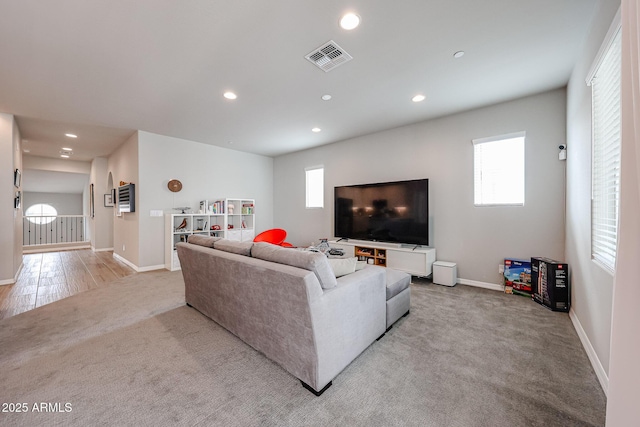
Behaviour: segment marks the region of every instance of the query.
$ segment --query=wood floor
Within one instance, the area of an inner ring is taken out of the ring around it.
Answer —
[[[23,267],[15,284],[11,285],[0,286],[0,319],[15,315],[87,290],[105,286],[119,278],[137,273],[132,268],[113,258],[112,252],[94,252],[89,249],[80,250],[53,252],[23,255]]]

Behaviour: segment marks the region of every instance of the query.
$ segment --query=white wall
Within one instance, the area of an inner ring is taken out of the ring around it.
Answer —
[[[91,242],[92,248],[97,251],[113,249],[113,237],[114,207],[104,207],[104,195],[110,193],[108,186],[108,162],[107,158],[101,157],[96,157],[91,163],[91,168],[90,179],[94,186],[94,210],[95,214],[93,218],[89,218]]]
[[[22,208],[14,210],[14,199],[16,191],[22,189],[14,187],[14,170],[18,167],[22,172],[21,137],[13,115],[0,113],[0,171],[3,171],[3,177],[0,181],[0,223],[8,225],[0,235],[0,284],[14,283],[22,263]]]
[[[585,80],[615,14],[620,4],[620,0],[601,0],[595,13],[594,18],[583,48],[569,82],[567,92],[567,192],[566,215],[566,260],[570,265],[572,288],[572,316],[579,332],[584,331],[583,341],[605,392],[607,391],[610,350],[612,293],[613,277],[591,260],[591,88],[586,85]]]
[[[619,237],[616,273],[613,294],[611,353],[609,376],[610,380],[607,407],[607,426],[625,426],[640,421],[640,406],[637,398],[640,394],[640,343],[638,329],[640,322],[640,289],[638,285],[637,262],[640,258],[640,166],[640,94],[640,44],[640,0],[623,0],[622,13],[623,36],[622,41],[622,147]]]
[[[258,232],[273,227],[273,158],[236,151],[186,140],[139,131],[138,135],[139,157],[139,183],[136,187],[138,198],[137,210],[140,220],[140,257],[138,266],[144,268],[164,265],[164,217],[150,217],[150,210],[160,210],[166,213],[179,213],[171,208],[190,205],[196,213],[200,200],[212,200],[226,197],[251,198],[256,199],[256,227]],[[184,188],[176,194],[168,190],[167,185],[170,179],[180,179]],[[120,180],[115,173],[113,178]]]
[[[565,142],[565,91],[561,89],[522,99],[373,134],[330,145],[278,157],[274,163],[275,208],[274,225],[288,230],[287,240],[298,245],[306,245],[320,238],[333,235],[333,188],[342,185],[424,178],[430,178],[430,199],[431,243],[437,250],[437,259],[457,262],[459,278],[499,285],[498,265],[507,257],[546,256],[562,260],[564,252],[563,194],[564,184],[564,163],[558,160],[558,145]],[[526,131],[525,207],[473,207],[473,154],[472,139]],[[325,209],[305,209],[305,166],[325,165]]]
[[[41,157],[28,155],[24,155],[23,161],[24,169],[29,169],[71,173],[86,174],[86,175],[90,174],[91,168],[90,162],[58,159]]]
[[[136,206],[139,206],[139,184],[138,151],[138,132],[135,132],[130,138],[113,152],[108,158],[106,174],[104,180],[106,189],[107,177],[109,172],[112,174],[114,185],[118,188],[120,181],[136,184],[136,191],[135,200]],[[139,231],[139,211],[136,207],[136,212],[128,213],[124,213],[120,216],[113,219],[113,247],[114,253],[128,261],[135,266],[139,266],[140,258]]]
[[[35,204],[45,203],[54,207],[59,215],[83,215],[83,198],[82,194],[64,193],[52,193],[30,192],[24,192],[23,197],[23,211]]]

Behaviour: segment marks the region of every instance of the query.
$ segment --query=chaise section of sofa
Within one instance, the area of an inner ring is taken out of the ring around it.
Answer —
[[[187,303],[231,332],[281,366],[316,394],[323,392],[343,369],[380,336],[384,334],[386,328],[385,279],[385,268],[367,268],[337,279],[326,276],[328,264],[324,255],[273,246],[266,243],[248,245],[250,256],[241,246],[222,240],[205,244],[179,243],[177,247],[185,283],[185,297]]]

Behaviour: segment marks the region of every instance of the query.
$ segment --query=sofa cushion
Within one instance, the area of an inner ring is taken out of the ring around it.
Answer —
[[[336,278],[355,272],[356,267],[357,257],[350,257],[348,258],[328,258],[329,264]]]
[[[251,241],[245,242],[234,241],[226,239],[221,239],[214,242],[214,249],[246,256],[250,256],[253,244]]]
[[[187,242],[189,243],[212,248],[214,247],[214,243],[222,238],[219,237],[210,236],[194,234],[189,236]]]
[[[316,276],[320,284],[323,289],[330,289],[337,286],[337,282],[332,270],[324,254],[316,252],[304,251],[292,248],[286,248],[263,242],[255,242],[251,252],[252,257],[305,269],[313,272]]]
[[[411,277],[408,273],[388,268],[386,270],[386,299],[389,300],[403,291],[409,287],[411,282]]]

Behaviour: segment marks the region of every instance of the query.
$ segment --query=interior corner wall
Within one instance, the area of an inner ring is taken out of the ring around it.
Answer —
[[[578,330],[584,330],[583,343],[586,336],[587,342],[585,346],[605,391],[607,391],[610,351],[613,277],[591,259],[591,163],[592,159],[591,130],[591,88],[587,86],[585,80],[594,60],[620,4],[620,0],[600,0],[588,34],[569,82],[567,92],[567,192],[566,215],[566,260],[570,266],[572,289],[572,316],[579,325]]]
[[[94,184],[94,217],[89,219],[91,231],[91,245],[93,249],[97,251],[104,250],[109,250],[113,248],[113,227],[114,207],[104,207],[104,195],[109,193],[108,186],[108,162],[107,158],[101,157],[96,157],[91,163],[90,182]]]
[[[21,202],[19,209],[14,209],[14,216],[13,229],[14,233],[13,256],[13,263],[14,277],[19,271],[22,265],[23,251],[23,216],[24,204]],[[16,122],[13,118],[12,144],[13,156],[13,167],[23,171],[22,160],[22,144],[20,131]],[[20,187],[18,189],[22,192],[22,183],[20,183]]]
[[[533,256],[545,256],[557,259],[564,256],[564,163],[558,160],[558,145],[565,142],[566,128],[566,93],[564,88],[483,108],[368,135],[329,145],[277,157],[274,164],[274,225],[288,230],[287,240],[297,245],[305,245],[333,235],[333,194],[335,186],[424,178],[430,179],[430,242],[436,248],[438,260],[457,262],[459,277],[467,280],[495,284],[503,283],[497,269],[506,257],[527,258]],[[507,134],[520,131],[526,131],[525,156],[525,205],[521,207],[475,207],[473,193],[473,139]],[[305,167],[325,165],[324,209],[305,209]]]
[[[3,173],[4,178],[0,180],[0,224],[11,224],[4,232],[0,233],[0,284],[13,284],[22,263],[22,208],[14,209],[14,199],[16,192],[22,189],[14,187],[14,172],[16,168],[22,170],[21,138],[19,130],[13,115],[0,113],[0,169]]]
[[[113,152],[109,157],[107,163],[107,170],[103,179],[105,190],[109,171],[112,174],[115,188],[119,186],[120,181],[136,184],[135,204],[139,207],[139,179],[138,156],[138,132],[135,132],[132,136]],[[136,267],[140,266],[139,223],[139,210],[137,207],[135,212],[122,214],[113,218],[113,250],[115,254],[123,258]]]
[[[227,197],[255,199],[256,233],[273,227],[273,159],[271,158],[177,138],[139,131],[138,136],[139,158],[139,183],[136,187],[137,203],[136,209],[140,219],[140,268],[150,269],[164,266],[164,217],[150,216],[150,210],[158,210],[166,214],[180,212],[172,208],[183,206],[191,207],[193,212],[197,212],[200,200],[213,200]],[[179,193],[170,192],[167,185],[170,179],[179,179],[184,186]]]

